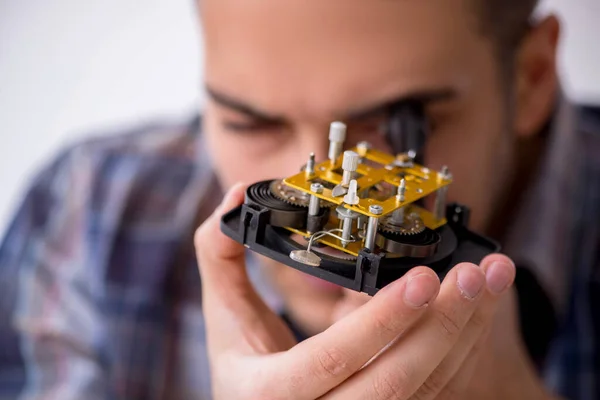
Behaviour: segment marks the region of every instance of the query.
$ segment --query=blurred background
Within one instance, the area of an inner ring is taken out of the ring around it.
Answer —
[[[0,240],[4,234],[11,215],[18,204],[32,174],[49,160],[53,153],[66,144],[88,135],[109,134],[112,128],[130,125],[151,119],[174,118],[187,115],[202,104],[200,89],[202,78],[201,45],[195,20],[193,0],[104,0],[100,1],[54,0],[0,0]],[[570,97],[582,102],[600,104],[600,25],[596,19],[600,12],[600,0],[544,0],[539,12],[557,11],[564,23],[564,33],[560,56],[565,88]]]

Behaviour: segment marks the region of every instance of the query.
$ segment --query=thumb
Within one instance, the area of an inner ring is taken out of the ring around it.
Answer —
[[[266,353],[282,350],[279,337],[284,330],[283,337],[292,337],[286,325],[272,312],[255,291],[248,277],[245,266],[245,247],[220,232],[220,221],[223,214],[242,204],[246,185],[236,184],[225,196],[222,203],[215,211],[197,230],[194,238],[197,258],[201,277],[203,310],[206,323],[207,340],[211,352],[219,352],[233,348],[248,348],[259,353]],[[288,344],[286,339],[286,346],[290,346],[293,341]]]
[[[244,197],[245,185],[238,183],[231,188],[225,195],[221,203],[212,214],[195,232],[194,241],[200,271],[203,282],[210,281],[212,285],[203,285],[203,289],[217,289],[216,284],[230,284],[229,279],[235,277],[241,284],[248,282],[244,266],[244,246],[229,238],[220,232],[220,220],[225,213],[242,204]]]

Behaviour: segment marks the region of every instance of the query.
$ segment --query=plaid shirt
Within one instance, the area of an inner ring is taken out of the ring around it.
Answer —
[[[147,126],[126,134],[82,143],[65,151],[36,178],[0,246],[0,335],[0,399],[97,399],[210,398],[209,376],[200,299],[200,286],[192,246],[192,230],[213,210],[222,195],[204,154],[198,118],[182,125]],[[545,371],[549,384],[573,400],[600,398],[600,271],[598,267],[600,216],[600,118],[587,111],[577,111],[567,127],[558,120],[538,183],[528,195],[524,215],[536,222],[515,225],[516,232],[529,232],[522,244],[512,247],[515,255],[524,255],[562,313],[559,333],[553,342]],[[250,270],[261,293],[274,308],[280,305],[256,267]],[[558,210],[550,198],[535,200],[549,192],[562,199]],[[564,291],[555,282],[569,282]]]

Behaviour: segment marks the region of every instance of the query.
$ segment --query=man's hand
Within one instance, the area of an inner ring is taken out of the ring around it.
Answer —
[[[226,211],[239,205],[243,199],[243,187],[238,185],[230,191],[219,208],[197,231],[195,241],[202,278],[203,301],[214,397],[218,399],[411,399],[462,398],[469,385],[492,324],[499,300],[512,284],[515,274],[514,264],[504,255],[487,256],[479,267],[465,262],[454,267],[441,284],[434,271],[424,267],[415,268],[400,279],[382,290],[367,303],[355,310],[323,332],[297,344],[284,322],[268,308],[254,290],[247,277],[244,262],[244,247],[223,235],[219,229],[220,216]]]

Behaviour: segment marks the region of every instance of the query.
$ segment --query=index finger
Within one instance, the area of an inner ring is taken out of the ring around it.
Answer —
[[[203,283],[203,291],[209,291],[220,290],[222,286],[237,282],[244,283],[245,270],[239,266],[244,264],[244,246],[222,234],[219,227],[222,215],[242,203],[244,198],[245,185],[238,183],[231,188],[225,196],[222,202],[213,213],[195,232],[194,241],[199,268]]]
[[[255,336],[268,342],[270,334],[260,322],[268,320],[272,322],[276,317],[256,292],[246,272],[245,257],[245,247],[220,232],[220,220],[223,214],[243,202],[245,185],[238,184],[231,189],[213,215],[207,219],[197,231],[194,238],[202,285],[202,305],[206,324],[207,340],[211,358],[226,349],[244,345],[246,342],[242,339],[247,331],[253,331]]]

